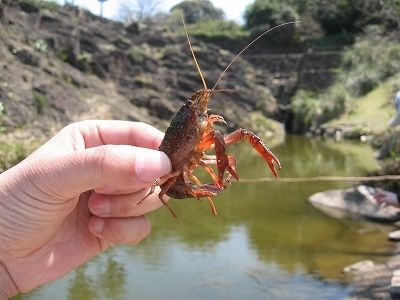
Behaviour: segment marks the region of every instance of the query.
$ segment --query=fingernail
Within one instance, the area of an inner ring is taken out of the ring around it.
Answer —
[[[95,217],[90,220],[89,225],[91,232],[96,235],[100,235],[102,233],[105,223],[105,221],[101,218],[95,218]]]
[[[171,170],[171,163],[168,157],[165,153],[155,150],[147,149],[143,149],[136,159],[135,165],[136,169],[136,173],[139,179],[146,182],[152,182],[156,179],[164,175],[168,174]]]
[[[110,214],[111,210],[111,203],[109,200],[101,199],[103,200],[99,201],[93,205],[93,213],[100,216],[107,216]]]

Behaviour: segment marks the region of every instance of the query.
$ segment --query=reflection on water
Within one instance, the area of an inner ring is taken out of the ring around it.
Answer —
[[[170,201],[180,219],[174,220],[166,209],[162,209],[152,215],[153,233],[141,245],[134,247],[122,246],[112,249],[64,278],[23,297],[28,299],[232,299],[344,299],[351,289],[351,285],[347,284],[341,272],[344,266],[362,259],[383,257],[392,251],[391,244],[386,241],[385,234],[391,228],[368,224],[335,220],[321,213],[309,205],[306,200],[312,193],[328,189],[349,187],[351,183],[339,182],[284,183],[279,181],[264,183],[233,183],[230,189],[214,199],[219,212],[217,219],[213,218],[205,201],[187,200]],[[363,175],[377,166],[371,149],[365,145],[327,141],[310,140],[300,137],[289,137],[286,142],[274,149],[285,168],[280,172],[280,177],[299,177],[323,175],[338,175],[350,176]],[[228,150],[236,153],[239,174],[242,178],[263,177],[269,175],[269,171],[263,161],[244,144],[237,148]]]

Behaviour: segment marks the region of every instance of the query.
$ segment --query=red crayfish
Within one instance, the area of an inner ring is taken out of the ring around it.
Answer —
[[[278,27],[296,22],[289,22],[277,26],[263,33],[256,38],[234,57],[222,73],[212,89],[208,88],[192,48],[188,33],[184,24],[187,38],[192,55],[203,84],[203,89],[196,92],[186,101],[173,118],[167,130],[159,149],[167,154],[172,164],[172,171],[155,182],[152,188],[146,197],[138,202],[138,204],[143,201],[154,192],[155,186],[160,185],[161,189],[158,197],[176,218],[176,215],[163,198],[164,194],[176,199],[206,197],[210,205],[213,216],[217,216],[217,211],[211,198],[225,189],[227,183],[233,178],[240,180],[236,170],[236,162],[234,157],[226,154],[226,146],[244,139],[248,141],[255,150],[264,158],[275,177],[279,177],[275,165],[276,163],[280,169],[281,165],[277,157],[270,151],[259,137],[252,132],[245,129],[239,129],[225,136],[220,132],[214,129],[213,124],[218,122],[227,124],[222,116],[212,114],[208,114],[208,103],[213,94],[222,90],[216,90],[216,87],[223,75],[234,61],[252,44],[265,34]],[[213,183],[203,185],[193,172],[198,166],[204,168],[213,179]],[[213,145],[215,149],[215,155],[208,155],[204,152],[211,148]],[[216,165],[217,175],[213,169],[210,165]],[[226,172],[228,177],[224,178]]]

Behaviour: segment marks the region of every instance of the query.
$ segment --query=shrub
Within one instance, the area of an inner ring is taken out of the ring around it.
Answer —
[[[315,94],[308,92],[300,91],[292,98],[292,111],[295,117],[295,124],[303,130],[311,127],[320,125],[330,120],[338,117],[352,107],[352,99],[362,96],[366,94],[375,88],[389,77],[394,75],[400,72],[400,44],[382,39],[372,39],[368,38],[356,42],[353,47],[347,50],[344,54],[342,63],[336,83],[323,93]]]
[[[299,90],[293,98],[292,101],[291,109],[294,115],[294,123],[295,131],[305,131],[310,128],[314,128],[330,120],[339,116],[348,109],[350,97],[349,94],[343,85],[337,84],[330,88],[323,94],[319,95],[313,92],[301,90]]]
[[[276,0],[272,1],[266,0],[256,0],[254,3],[248,6],[245,13],[246,27],[251,31],[253,36],[259,35],[267,29],[271,28],[289,21],[294,21],[299,19],[299,16],[295,8],[291,5],[284,1],[280,1]],[[270,36],[269,41],[276,44],[289,44],[295,42],[299,39],[296,35],[296,25],[292,25],[281,28],[272,35]]]
[[[38,52],[43,53],[47,53],[48,47],[47,43],[43,39],[39,39],[35,41],[34,45],[34,49]]]
[[[327,0],[318,0],[314,1],[309,1],[309,8],[311,12],[313,17],[319,22],[324,30],[329,34],[335,34],[340,33],[344,31],[348,31],[353,32],[356,30],[355,24],[361,15],[361,11],[357,9],[352,0],[339,0],[335,1]]]
[[[239,39],[244,38],[248,36],[248,32],[243,29],[239,25],[232,21],[222,20],[211,20],[207,21],[196,23],[190,26],[189,30],[191,35],[200,37],[211,38],[222,38]]]
[[[380,39],[381,40],[373,39],[364,39],[355,43],[353,47],[346,52],[343,57],[343,69],[342,74],[339,79],[344,82],[346,87],[353,96],[360,96],[365,94],[372,90],[381,82],[399,72],[400,72],[400,45],[394,42],[390,42]]]
[[[147,56],[145,52],[139,47],[133,47],[128,54],[128,58],[131,63],[134,64],[140,64],[146,60]]]

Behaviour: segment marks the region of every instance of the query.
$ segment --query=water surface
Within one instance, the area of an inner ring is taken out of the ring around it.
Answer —
[[[353,288],[341,271],[344,266],[363,259],[383,259],[392,251],[392,245],[386,241],[386,234],[391,228],[362,222],[338,220],[328,217],[308,204],[306,200],[313,193],[329,189],[351,187],[350,182],[329,182],[285,183],[275,181],[252,183],[235,183],[221,195],[214,199],[219,213],[216,219],[212,217],[206,201],[186,200],[172,200],[171,204],[179,218],[175,221],[165,208],[150,215],[153,226],[152,235],[138,246],[121,246],[111,249],[60,280],[26,295],[22,299],[191,299],[346,299]],[[366,145],[357,143],[310,140],[303,137],[288,137],[285,143],[273,149],[281,160],[284,167],[280,173],[280,177],[302,177],[322,175],[357,176],[378,168],[371,149]],[[243,178],[272,176],[256,152],[244,144],[228,151],[236,153],[239,174]]]

